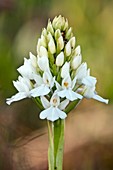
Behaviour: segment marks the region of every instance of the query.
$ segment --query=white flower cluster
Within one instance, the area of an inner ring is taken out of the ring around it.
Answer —
[[[40,114],[41,120],[46,118],[51,121],[54,121],[60,118],[65,119],[67,115],[64,110],[72,102],[76,100],[80,100],[84,97],[88,98],[92,98],[105,103],[108,103],[108,100],[104,99],[98,95],[95,90],[95,86],[97,81],[95,77],[90,76],[90,69],[88,69],[86,63],[81,63],[82,58],[81,54],[81,50],[80,46],[75,47],[76,40],[72,32],[72,28],[68,26],[68,21],[64,19],[65,18],[60,16],[54,18],[52,22],[49,19],[47,27],[42,30],[41,38],[38,39],[37,50],[37,57],[31,53],[29,59],[24,58],[24,65],[23,65],[17,69],[20,75],[17,81],[13,81],[14,86],[18,91],[18,93],[10,98],[7,99],[6,103],[10,105],[13,101],[18,101],[25,98],[34,98],[37,102],[43,109]]]

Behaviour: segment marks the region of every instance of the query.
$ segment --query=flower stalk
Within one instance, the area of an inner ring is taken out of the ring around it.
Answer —
[[[63,120],[59,119],[52,123],[49,120],[48,123],[49,141],[48,156],[48,158],[49,170],[62,170],[63,166],[63,158],[64,142],[64,132],[65,124],[65,120]]]

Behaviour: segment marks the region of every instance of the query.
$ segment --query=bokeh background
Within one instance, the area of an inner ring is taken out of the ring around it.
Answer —
[[[60,14],[69,19],[69,23],[72,28],[77,40],[77,44],[81,45],[83,60],[87,62],[89,67],[91,68],[91,73],[98,79],[97,90],[100,95],[110,100],[109,105],[101,104],[99,102],[92,100],[85,100],[80,104],[76,110],[71,113],[66,121],[66,138],[64,162],[64,170],[113,170],[113,105],[112,107],[113,101],[113,1],[111,0],[63,0],[19,0],[0,0],[0,170],[43,170],[47,169],[47,138],[46,121],[39,120],[38,115],[39,111],[33,101],[26,99],[20,102],[12,104],[10,107],[5,104],[5,99],[16,92],[12,84],[12,80],[16,80],[18,75],[16,70],[23,62],[24,57],[29,57],[29,51],[36,55],[36,47],[37,41],[43,27],[46,27],[48,18],[53,19],[56,15]]]

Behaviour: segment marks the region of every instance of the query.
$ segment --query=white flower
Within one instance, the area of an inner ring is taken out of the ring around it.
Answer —
[[[84,77],[82,81],[83,84],[90,87],[95,86],[95,85],[97,81],[98,80],[94,77],[89,75],[85,77]]]
[[[76,74],[78,78],[79,79],[83,79],[86,75],[87,77],[87,63],[85,62],[86,63],[82,63],[79,67],[76,72]]]
[[[108,104],[108,101],[110,100],[106,99],[105,99],[98,95],[97,94],[95,91],[95,84],[91,85],[93,86],[86,86],[84,92],[83,96],[89,99],[92,98],[101,102]]]
[[[71,101],[77,100],[78,99],[82,99],[83,97],[79,94],[78,93],[73,91],[74,86],[75,88],[76,80],[76,76],[72,81],[70,75],[66,76],[62,81],[62,86],[56,82],[57,92],[58,96],[62,97],[63,99],[65,97]]]
[[[103,102],[107,104],[108,104],[108,100],[107,99],[103,99],[101,96],[97,95],[96,90],[95,92],[96,87],[96,83],[97,81],[95,77],[88,76],[88,78],[87,76],[84,80],[83,78],[83,83],[85,84],[83,96],[87,98],[92,98],[101,102]]]
[[[30,80],[24,77],[24,78],[20,76],[19,77],[17,81],[13,81],[13,83],[15,87],[18,91],[19,92],[15,95],[14,95],[10,98],[6,99],[6,103],[9,105],[13,102],[21,100],[28,97],[30,98],[31,96],[30,92],[32,88]]]
[[[62,66],[64,62],[64,53],[62,52],[59,54],[58,55],[56,58],[56,65],[58,66]]]
[[[36,69],[37,67],[37,60],[35,56],[31,53],[30,54],[30,59],[28,59],[24,58],[24,65],[21,66],[17,69],[20,74],[24,77],[31,79],[33,79],[33,75],[37,73]]]
[[[63,101],[60,103],[60,99],[59,96],[55,95],[57,94],[52,94],[54,95],[52,96],[50,102],[43,96],[41,96],[41,100],[42,104],[45,109],[45,110],[40,113],[40,118],[43,119],[47,118],[48,120],[53,121],[54,121],[60,118],[63,119],[65,119],[67,117],[66,113],[61,110],[64,110],[69,103],[69,99],[68,101],[67,99]]]
[[[82,59],[80,46],[77,46],[75,50],[75,52],[72,58],[73,58],[71,64],[72,69],[74,69],[74,70],[78,68],[78,67],[81,63]]]
[[[83,78],[87,76],[87,63],[82,63],[78,68],[76,71],[76,75],[78,83],[81,84],[83,79]]]
[[[31,96],[36,97],[46,95],[50,92],[50,90],[54,85],[54,79],[51,74],[50,72],[45,71],[43,74],[43,78],[42,78],[39,76],[35,77],[36,84],[34,86],[35,88],[31,90]]]

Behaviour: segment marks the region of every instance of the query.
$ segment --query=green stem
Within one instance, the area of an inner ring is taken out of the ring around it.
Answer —
[[[63,156],[64,140],[64,128],[65,120],[62,120],[60,119],[52,123],[49,120],[48,123],[49,139],[49,143],[48,156],[49,170],[62,170],[63,166]]]
[[[54,135],[55,139],[54,138],[54,149],[56,149],[56,153],[55,158],[56,161],[54,163],[54,168],[58,170],[62,170],[63,168],[63,158],[64,144],[64,132],[65,120],[59,120],[58,125],[55,125],[55,129],[56,129],[57,129],[57,133],[56,137],[54,133]],[[55,140],[56,139],[58,141],[56,145]],[[55,133],[56,131],[54,129],[54,131]]]
[[[54,136],[52,128],[53,124],[52,126],[52,122],[48,121],[47,120],[48,127],[48,131],[49,141],[48,154],[48,160],[49,170],[54,170],[54,146],[53,143],[54,145],[53,141],[54,139],[53,138]]]

